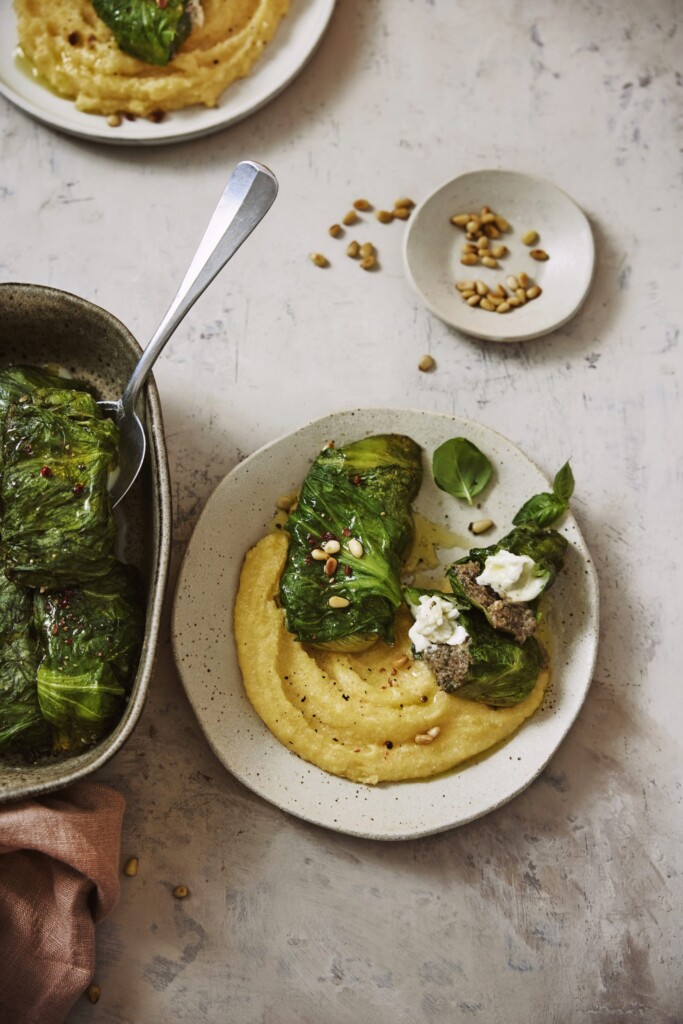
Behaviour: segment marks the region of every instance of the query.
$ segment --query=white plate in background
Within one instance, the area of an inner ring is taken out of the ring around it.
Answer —
[[[548,615],[553,641],[551,652],[552,680],[541,708],[504,744],[471,763],[425,780],[364,785],[336,777],[299,758],[274,737],[254,711],[242,684],[232,629],[234,603],[244,554],[270,529],[279,495],[297,491],[317,453],[329,438],[339,445],[379,432],[407,433],[424,448],[424,480],[414,508],[427,518],[466,536],[473,509],[436,488],[430,471],[432,450],[448,438],[464,435],[486,453],[494,465],[494,483],[487,488],[479,515],[493,518],[497,526],[490,543],[510,529],[512,516],[532,494],[550,489],[548,481],[536,465],[506,438],[481,424],[442,414],[398,409],[358,409],[330,415],[269,444],[239,464],[214,490],[196,525],[180,571],[174,603],[173,642],[176,662],[188,697],[207,740],[220,761],[248,788],[290,814],[334,830],[366,838],[396,840],[431,834],[468,822],[504,804],[532,782],[551,758],[576,717],[589,688],[597,646],[598,620],[598,586],[592,560],[573,517],[568,514],[560,528],[570,542],[565,567],[554,585]],[[463,554],[465,549],[443,550],[445,565]]]
[[[71,100],[60,97],[31,77],[15,58],[17,43],[16,19],[12,3],[7,0],[0,4],[0,93],[25,112],[47,125],[72,135],[112,145],[158,145],[208,135],[240,120],[263,106],[287,86],[304,66],[316,48],[330,20],[335,0],[292,0],[290,11],[280,24],[274,37],[249,75],[229,85],[214,108],[199,106],[167,114],[163,122],[154,123],[145,118],[125,120],[116,128],[110,127],[104,116],[79,112]]]
[[[418,205],[408,225],[404,243],[404,266],[407,278],[431,312],[455,328],[473,337],[500,342],[520,341],[545,335],[561,326],[577,313],[588,293],[594,272],[595,250],[591,227],[584,213],[567,194],[546,180],[515,171],[481,170],[462,175],[443,184]],[[478,213],[485,204],[507,219],[512,228],[489,245],[506,244],[510,253],[499,260],[499,269],[460,263],[466,232],[449,221],[454,214]],[[482,279],[490,288],[523,270],[544,290],[539,297],[502,315],[467,305],[455,287],[456,280]],[[539,233],[539,241],[529,248],[520,238],[532,228]],[[544,249],[551,257],[545,262],[534,261],[529,254],[532,248]]]

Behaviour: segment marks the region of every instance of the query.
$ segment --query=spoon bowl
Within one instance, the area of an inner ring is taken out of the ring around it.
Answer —
[[[234,169],[209,223],[184,279],[168,310],[134,370],[121,398],[117,401],[101,401],[98,405],[105,415],[115,420],[119,428],[118,468],[110,482],[110,498],[113,506],[117,505],[130,490],[143,465],[147,446],[145,429],[136,411],[136,401],[155,361],[190,308],[264,217],[277,195],[278,185],[276,178],[268,168],[254,161],[242,161]]]

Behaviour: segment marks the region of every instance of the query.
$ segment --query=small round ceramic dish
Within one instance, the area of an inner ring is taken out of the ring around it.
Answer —
[[[566,735],[588,692],[597,645],[598,591],[592,560],[573,517],[568,514],[559,527],[570,543],[564,569],[553,588],[550,610],[552,680],[541,708],[508,741],[463,766],[425,780],[365,785],[332,775],[298,757],[275,738],[254,711],[243,687],[232,628],[233,609],[244,555],[272,526],[278,495],[296,492],[321,446],[332,437],[339,445],[375,433],[392,432],[409,434],[424,450],[424,480],[414,508],[425,517],[462,535],[463,548],[440,550],[444,566],[462,555],[471,544],[466,538],[472,509],[435,487],[429,468],[432,450],[450,437],[464,435],[488,455],[495,467],[495,480],[476,515],[489,516],[499,525],[495,536],[503,536],[515,512],[533,494],[550,488],[542,472],[512,443],[486,426],[451,416],[399,409],[358,409],[334,414],[312,423],[264,447],[239,464],[214,491],[197,523],[180,571],[175,597],[172,635],[176,662],[188,697],[209,744],[222,764],[251,790],[288,813],[337,831],[372,839],[399,840],[431,834],[468,822],[504,804],[535,780]]]
[[[109,127],[105,117],[78,111],[72,101],[59,96],[35,80],[16,57],[17,37],[15,12],[11,3],[0,3],[0,93],[22,110],[43,123],[71,135],[111,145],[160,145],[205,136],[237,122],[262,107],[282,91],[305,65],[315,50],[326,29],[333,11],[335,0],[293,0],[290,10],[263,56],[248,76],[231,84],[224,93],[216,107],[209,108],[198,106],[171,113],[162,122],[154,123],[145,118],[124,121],[116,128]]]
[[[520,341],[545,335],[563,325],[579,310],[590,288],[595,262],[594,243],[590,225],[584,213],[566,193],[544,179],[518,172],[499,170],[484,170],[467,173],[443,184],[416,207],[404,241],[404,268],[409,281],[431,311],[448,324],[473,337],[500,342]],[[509,221],[510,229],[488,243],[490,247],[503,244],[509,249],[496,268],[462,265],[462,247],[467,241],[464,228],[452,225],[451,216],[467,213],[479,213],[484,205]],[[524,271],[543,291],[539,297],[503,314],[468,305],[454,285],[459,280],[481,280],[492,289],[500,283],[507,288],[506,278]],[[543,249],[550,258],[540,263],[529,255],[534,248]],[[540,236],[534,245],[525,245],[521,237],[533,230]]]

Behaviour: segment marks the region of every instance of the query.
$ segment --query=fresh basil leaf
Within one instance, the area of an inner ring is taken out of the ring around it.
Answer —
[[[474,497],[481,492],[488,483],[492,475],[493,468],[488,458],[471,442],[463,437],[456,437],[445,442],[436,449],[433,454],[432,464],[434,479],[438,487],[455,497],[465,499],[472,505]]]
[[[162,66],[169,62],[190,33],[192,25],[184,0],[168,0],[163,7],[154,0],[93,0],[93,6],[97,15],[112,30],[118,46],[122,51],[147,63]]]
[[[575,485],[574,477],[568,460],[558,472],[554,479],[553,488],[553,492],[556,498],[568,505],[569,500],[573,494]]]
[[[574,491],[575,481],[569,462],[565,462],[554,478],[552,493],[545,492],[535,495],[523,505],[512,520],[514,525],[533,524],[542,527],[548,527],[558,519],[569,507],[569,500]]]

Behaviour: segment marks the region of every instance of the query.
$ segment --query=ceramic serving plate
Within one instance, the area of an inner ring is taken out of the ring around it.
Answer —
[[[139,664],[125,713],[111,734],[95,747],[74,757],[46,760],[30,765],[0,761],[0,802],[47,793],[84,777],[104,764],[122,746],[134,728],[145,701],[153,665],[170,553],[171,511],[169,479],[161,411],[156,387],[151,378],[145,389],[144,417],[148,438],[148,456],[142,472],[128,496],[116,510],[120,559],[138,566],[143,576],[147,598],[145,636]],[[71,294],[51,288],[26,284],[0,284],[0,365],[55,363],[92,385],[99,399],[118,399],[141,353],[139,345],[121,322],[101,308]]]
[[[313,54],[329,22],[334,6],[334,0],[292,0],[291,8],[263,56],[248,76],[230,85],[214,108],[194,107],[171,113],[158,124],[143,118],[123,122],[116,129],[108,126],[106,118],[78,111],[71,100],[60,97],[33,78],[27,65],[17,57],[16,17],[11,2],[0,4],[0,92],[15,105],[42,123],[71,135],[111,145],[160,145],[207,135],[231,125],[259,109],[280,93],[296,76]]]
[[[510,740],[475,762],[424,781],[362,785],[329,774],[304,761],[280,744],[256,715],[243,689],[232,630],[233,607],[244,553],[272,526],[278,496],[297,491],[313,459],[327,440],[342,444],[377,432],[408,433],[424,448],[424,481],[414,508],[429,520],[461,535],[462,546],[439,551],[444,565],[461,556],[475,541],[466,528],[472,518],[491,517],[497,525],[485,542],[493,542],[510,528],[512,516],[532,494],[549,489],[549,482],[537,466],[506,438],[480,424],[447,415],[396,409],[358,409],[327,416],[269,444],[238,465],[216,489],[200,517],[181,567],[174,604],[173,640],[176,659],[186,692],[206,737],[220,761],[249,788],[282,809],[301,818],[344,833],[376,839],[399,840],[438,832],[470,821],[505,803],[526,787],[543,769],[574,721],[589,688],[596,653],[598,622],[598,584],[592,561],[574,518],[568,514],[560,528],[570,542],[565,568],[551,592],[552,681],[542,707]],[[436,488],[430,472],[432,451],[443,441],[462,434],[487,454],[495,468],[495,475],[476,511]]]
[[[407,278],[428,308],[445,322],[470,336],[498,342],[520,341],[545,335],[563,325],[578,312],[588,293],[593,276],[595,257],[593,236],[586,215],[568,195],[553,184],[535,176],[506,170],[480,170],[455,177],[432,192],[414,211],[404,240],[404,266]],[[465,233],[449,221],[453,215],[479,212],[485,204],[507,219],[511,229],[489,245],[505,244],[509,251],[496,268],[461,264]],[[482,280],[492,289],[498,284],[506,285],[506,277],[523,271],[543,289],[540,297],[502,315],[467,305],[455,287],[456,280]],[[535,246],[526,246],[520,238],[532,229],[540,235]],[[528,255],[534,247],[545,250],[550,258],[542,263]]]

